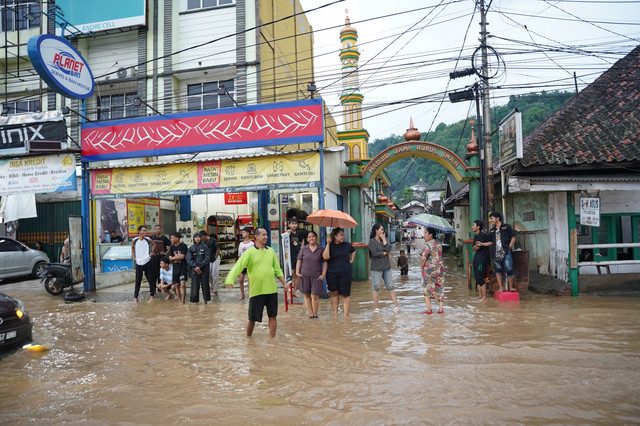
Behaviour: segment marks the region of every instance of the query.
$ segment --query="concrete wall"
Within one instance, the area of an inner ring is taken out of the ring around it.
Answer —
[[[469,206],[454,206],[454,217],[452,225],[456,231],[454,239],[456,247],[463,247],[463,240],[471,238],[470,235],[471,230],[469,223]],[[488,230],[488,221],[485,225],[485,230]]]

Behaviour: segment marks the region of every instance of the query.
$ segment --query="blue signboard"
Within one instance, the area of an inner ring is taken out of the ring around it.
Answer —
[[[95,32],[119,28],[135,26],[141,26],[146,24],[146,0],[120,0],[98,1],[76,0],[56,0],[56,5],[63,11],[65,19],[84,33],[91,31]],[[62,28],[56,27],[56,34],[61,35]],[[70,35],[69,31],[64,35]]]

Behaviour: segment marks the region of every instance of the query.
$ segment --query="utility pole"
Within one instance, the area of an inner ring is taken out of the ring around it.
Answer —
[[[493,161],[491,133],[490,105],[489,90],[489,72],[487,42],[487,28],[485,2],[484,0],[479,0],[481,19],[481,29],[480,33],[481,37],[482,69],[481,73],[482,81],[483,124],[484,132],[484,140],[486,172],[487,208],[489,212],[494,211],[494,197],[493,174]],[[486,216],[483,220],[487,220]]]

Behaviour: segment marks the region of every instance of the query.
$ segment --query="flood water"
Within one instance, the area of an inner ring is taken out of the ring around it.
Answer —
[[[394,272],[401,312],[394,315],[386,289],[381,292],[383,303],[380,315],[373,313],[369,283],[353,283],[351,317],[332,318],[329,300],[321,300],[319,319],[309,319],[303,306],[292,306],[287,314],[280,304],[276,339],[269,338],[265,322],[257,325],[252,338],[245,337],[247,306],[228,293],[224,303],[186,307],[165,300],[132,304],[133,284],[120,293],[93,294],[96,301],[66,304],[61,297],[51,297],[38,284],[33,289],[0,287],[0,291],[23,300],[34,321],[34,343],[49,344],[50,350],[39,354],[21,350],[0,360],[0,424],[51,423],[128,424],[627,424],[640,422],[640,297],[559,297],[526,293],[519,304],[479,301],[467,290],[462,268],[456,268],[457,259],[447,257],[445,315],[424,316],[424,301],[421,291],[418,253],[413,251],[408,279]]]

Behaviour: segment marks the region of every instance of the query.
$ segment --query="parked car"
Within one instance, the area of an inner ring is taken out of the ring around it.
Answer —
[[[26,311],[23,304],[20,300],[14,299],[0,292],[0,350],[31,342],[32,338],[32,323],[30,317]]]
[[[47,254],[41,251],[32,249],[13,239],[6,237],[0,237],[0,279],[28,275],[35,277],[39,277],[44,272],[46,264],[50,262]]]

